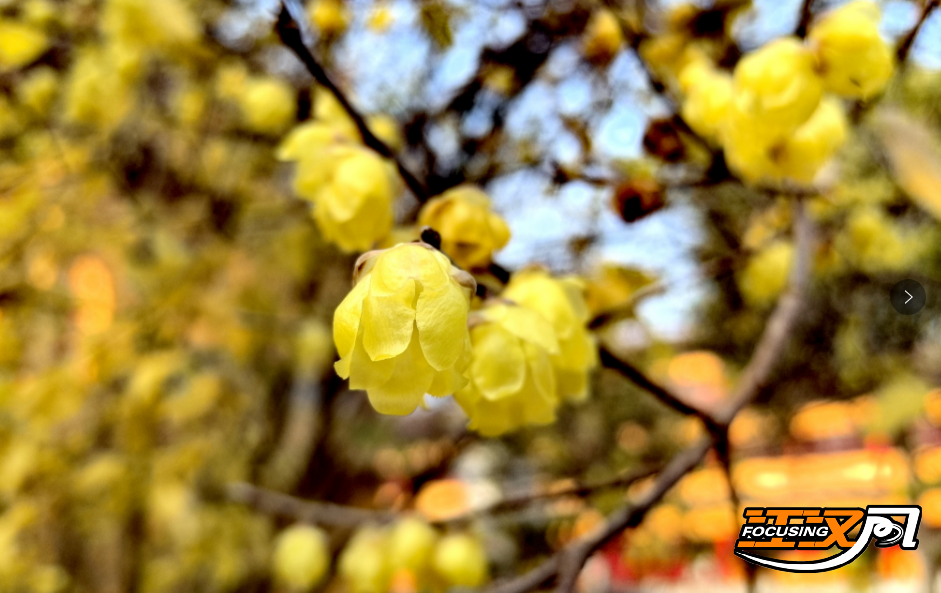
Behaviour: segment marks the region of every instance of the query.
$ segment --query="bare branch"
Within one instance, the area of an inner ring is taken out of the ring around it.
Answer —
[[[364,144],[381,155],[394,161],[400,175],[419,202],[425,202],[431,197],[425,185],[403,164],[394,151],[370,130],[364,118],[352,104],[343,92],[316,59],[307,41],[310,37],[306,32],[305,26],[300,18],[294,15],[304,15],[304,9],[297,0],[282,0],[280,13],[276,25],[276,29],[283,43],[295,53],[315,80],[332,93],[354,123],[363,138]]]
[[[933,10],[939,6],[939,0],[926,0],[918,20],[915,25],[899,42],[896,53],[897,60],[900,65],[904,65],[907,59],[916,38],[922,27]]]
[[[795,30],[795,35],[803,39],[806,35],[810,24],[813,18],[813,10],[814,0],[803,0],[800,8],[798,25]]]
[[[391,511],[366,509],[304,499],[247,483],[237,482],[227,485],[225,493],[228,500],[249,506],[263,513],[334,527],[353,527],[367,522],[384,523],[395,520],[401,514]],[[661,470],[653,466],[643,466],[625,472],[608,480],[587,484],[574,484],[565,488],[541,490],[512,497],[504,498],[487,507],[476,509],[458,516],[431,522],[437,524],[451,524],[465,522],[480,517],[512,510],[538,501],[569,496],[584,496],[600,490],[626,487]]]
[[[815,238],[813,223],[807,215],[805,206],[801,200],[795,200],[794,226],[795,260],[791,271],[787,290],[779,300],[752,355],[731,397],[728,405],[716,414],[716,420],[724,426],[728,426],[736,414],[757,395],[758,391],[764,386],[778,360],[796,323],[810,274],[810,270]]]
[[[639,369],[615,355],[606,346],[602,345],[598,348],[601,362],[605,367],[615,370],[639,387],[653,395],[663,403],[676,411],[686,415],[697,416],[711,432],[722,429],[711,415],[688,403],[668,389],[660,385],[648,377]]]
[[[779,301],[728,405],[717,414],[716,419],[722,425],[722,432],[713,434],[708,438],[675,456],[644,495],[638,501],[610,515],[602,527],[551,556],[531,571],[513,579],[497,584],[486,593],[526,593],[557,577],[557,593],[569,593],[573,591],[579,572],[590,555],[625,529],[639,524],[648,510],[655,504],[686,474],[697,466],[717,441],[717,434],[725,434],[725,429],[738,412],[755,396],[768,379],[795,326],[810,273],[810,263],[814,245],[814,229],[801,201],[795,200],[794,228],[796,258],[790,275],[788,289]],[[650,381],[650,388],[664,390]],[[627,365],[626,371],[637,370]],[[647,379],[641,374],[639,380]]]
[[[231,501],[246,505],[264,513],[279,516],[290,517],[300,521],[315,523],[325,526],[338,527],[351,527],[370,522],[384,523],[393,520],[397,515],[392,512],[351,507],[324,502],[306,500],[242,482],[236,482],[226,486],[226,497]]]

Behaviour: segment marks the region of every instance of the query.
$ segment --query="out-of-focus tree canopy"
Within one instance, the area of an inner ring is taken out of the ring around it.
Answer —
[[[941,548],[941,232],[941,72],[929,68],[941,20],[936,1],[807,1],[791,6],[754,2],[358,0],[263,1],[127,0],[0,0],[0,592],[328,591],[354,593],[411,593],[459,588],[519,593],[540,589],[601,593],[667,583],[673,590],[897,584],[933,583]],[[744,506],[916,504],[924,508],[920,550],[878,549],[838,572],[801,576],[754,571],[731,553]],[[921,281],[929,297],[921,313],[902,316],[889,305],[889,290],[904,277]]]

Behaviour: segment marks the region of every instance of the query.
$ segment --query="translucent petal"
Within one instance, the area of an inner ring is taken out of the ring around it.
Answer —
[[[416,281],[407,281],[398,292],[388,296],[376,296],[371,294],[365,297],[362,308],[362,322],[364,326],[363,345],[370,358],[375,361],[383,360],[394,357],[404,352],[412,338],[415,316]]]
[[[441,287],[447,283],[448,277],[434,256],[433,252],[429,248],[416,244],[399,244],[383,252],[377,256],[372,272],[374,279],[370,293],[380,295],[386,295],[398,292],[404,283],[410,279],[419,281],[423,290]]]
[[[514,306],[503,306],[506,310],[500,324],[510,332],[521,339],[539,346],[551,354],[557,354],[559,350],[558,342],[553,328],[547,320],[539,313],[524,307]]]
[[[557,400],[555,374],[548,354],[541,348],[530,343],[524,343],[523,348],[529,369],[528,378],[531,379],[532,385],[542,400],[549,402],[554,407]]]
[[[511,396],[520,390],[525,379],[526,369],[526,361],[525,354],[519,340],[497,324],[486,324],[476,327],[472,332],[474,355],[470,373],[472,379],[484,398],[492,401]]]
[[[350,389],[364,389],[368,390],[382,385],[389,381],[395,367],[395,359],[389,359],[378,361],[372,361],[362,345],[363,327],[361,323],[354,348],[351,355],[349,370]]]
[[[510,230],[506,222],[496,213],[489,214],[489,223],[492,239],[492,246],[493,250],[499,250],[508,243],[511,236]]]
[[[352,288],[334,312],[333,329],[334,341],[337,347],[337,351],[341,358],[349,357],[353,349],[363,310],[363,301],[368,293],[370,278],[366,276]]]
[[[437,370],[444,370],[454,365],[465,349],[465,337],[467,330],[467,316],[469,308],[469,295],[447,276],[444,285],[437,288],[425,285],[418,299],[416,318],[421,346],[427,360]]]
[[[436,371],[427,393],[437,397],[441,397],[453,394],[468,384],[468,379],[459,372],[453,369],[448,369],[444,371]]]
[[[427,364],[421,352],[417,337],[417,330],[414,330],[407,349],[399,356],[394,359],[394,370],[389,380],[382,385],[368,390],[368,395],[371,403],[377,411],[384,414],[405,415],[414,411],[431,385],[434,374],[434,370]]]

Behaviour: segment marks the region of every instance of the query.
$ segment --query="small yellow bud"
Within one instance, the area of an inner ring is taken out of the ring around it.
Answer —
[[[682,71],[680,77],[680,85],[686,88],[686,96],[682,104],[682,116],[692,129],[702,136],[713,140],[717,138],[733,96],[733,85],[731,75],[699,62],[693,62]]]
[[[478,587],[485,583],[488,577],[488,565],[485,551],[478,539],[468,534],[459,533],[446,536],[438,544],[434,553],[433,564],[436,572],[451,586],[474,588]]]
[[[438,536],[437,532],[426,522],[418,518],[408,517],[397,522],[391,530],[388,543],[388,558],[390,566],[393,571],[407,569],[417,576],[422,575],[428,567]]]
[[[609,61],[617,54],[624,42],[622,30],[615,14],[607,9],[601,8],[593,12],[589,20],[583,35],[583,54],[590,60],[605,63]]]
[[[372,405],[379,413],[401,415],[410,414],[420,404],[425,392],[438,397],[450,394],[467,383],[462,374],[470,359],[470,341],[467,328],[467,317],[475,283],[468,274],[454,268],[442,253],[422,243],[408,243],[386,250],[364,254],[357,263],[357,283],[336,310],[334,317],[334,340],[341,358],[335,365],[339,375],[350,380],[350,388],[366,390]]]
[[[29,25],[17,21],[0,18],[0,71],[21,68],[36,60],[48,47],[48,39],[42,31]]]
[[[321,35],[328,36],[332,36],[340,34],[347,28],[349,21],[349,15],[348,11],[341,0],[315,0],[310,9],[310,18],[311,22]]]
[[[878,5],[868,0],[856,0],[827,13],[810,28],[809,39],[818,59],[826,90],[848,97],[867,98],[881,91],[891,77],[894,69],[894,58],[892,50],[879,34],[880,11]]]
[[[375,114],[367,117],[367,124],[369,128],[374,134],[394,151],[401,150],[404,143],[399,124],[395,119],[388,115],[382,114]]]
[[[448,191],[426,203],[419,214],[419,225],[430,226],[440,233],[442,240],[442,250],[453,258],[461,267],[469,268],[485,267],[491,260],[492,251],[501,249],[509,241],[510,231],[504,220],[490,208],[490,199],[485,193],[470,185],[463,185]]]
[[[294,121],[297,110],[296,94],[293,88],[285,82],[274,78],[266,77],[249,79],[246,83],[244,94],[239,96],[239,101],[246,124],[252,131],[277,134],[281,132]]]
[[[387,593],[391,577],[391,573],[387,560],[387,549],[388,535],[383,529],[373,526],[366,526],[358,529],[339,557],[338,573],[344,578],[351,593]]]
[[[20,103],[26,107],[32,115],[43,116],[47,114],[56,95],[59,79],[54,69],[48,67],[32,68],[29,73],[16,88],[17,97]]]
[[[792,243],[781,240],[770,244],[751,258],[739,278],[739,287],[746,302],[752,305],[763,305],[769,303],[783,291],[787,283],[788,276],[794,257],[794,249]]]
[[[276,538],[273,556],[273,572],[276,579],[294,591],[309,591],[323,579],[329,565],[330,557],[326,535],[321,529],[309,525],[297,524],[286,529]]]

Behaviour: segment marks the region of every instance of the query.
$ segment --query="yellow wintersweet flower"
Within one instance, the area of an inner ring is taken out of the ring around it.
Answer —
[[[729,106],[726,127],[731,126],[733,134],[748,131],[754,142],[768,145],[787,136],[808,119],[815,111],[822,95],[822,84],[815,70],[815,59],[811,51],[795,38],[788,37],[776,40],[747,55],[737,63],[733,76],[733,96]]]
[[[0,71],[19,68],[27,65],[37,59],[48,48],[48,39],[43,32],[29,25],[17,21],[0,19]]]
[[[132,102],[130,87],[131,80],[127,78],[123,63],[115,53],[100,50],[96,48],[81,51],[68,76],[65,94],[65,115],[68,120],[78,123],[109,127],[118,123],[130,109]],[[102,101],[101,97],[107,97],[108,101]]]
[[[311,22],[320,34],[328,37],[340,34],[347,28],[350,18],[349,12],[341,0],[316,0],[311,5],[309,9],[309,17]]]
[[[316,187],[318,177],[323,177],[325,182],[312,198],[305,192],[301,196],[312,201],[314,218],[325,239],[335,243],[344,251],[365,251],[390,232],[393,222],[393,201],[400,190],[400,182],[393,165],[369,149],[359,146],[349,145],[330,148],[329,157],[318,163],[307,160],[301,161],[295,186],[302,182],[309,182]]]
[[[842,104],[834,97],[826,97],[821,102],[813,116],[806,122],[785,142],[778,158],[778,166],[781,176],[800,182],[808,183],[812,181],[821,167],[830,159],[846,138],[848,125]]]
[[[822,166],[830,159],[845,140],[848,126],[844,110],[840,101],[832,97],[825,97],[819,104],[812,117],[799,127],[787,138],[767,146],[755,141],[753,136],[747,128],[741,128],[726,135],[724,149],[729,166],[747,180],[779,181],[787,179],[803,183],[811,183]]]
[[[485,436],[495,436],[515,430],[526,425],[544,425],[555,421],[558,402],[555,374],[550,357],[560,354],[559,346],[552,325],[535,310],[500,302],[473,313],[470,333],[473,346],[473,357],[468,371],[469,383],[453,395],[470,419],[469,427]]]
[[[844,96],[859,98],[867,98],[881,91],[892,75],[894,68],[893,52],[880,35],[878,25],[881,17],[878,5],[868,0],[856,0],[827,13],[810,30],[809,39],[819,61],[819,66],[826,89]]]
[[[385,250],[364,254],[356,263],[356,284],[336,310],[334,317],[334,340],[341,358],[335,365],[340,378],[349,378],[351,389],[365,389],[374,408],[382,414],[408,415],[420,404],[425,393],[435,396],[445,396],[464,386],[467,380],[461,375],[470,360],[471,347],[467,327],[469,302],[477,284],[470,275],[453,267],[445,255],[424,243],[407,243]]]
[[[26,107],[32,115],[45,116],[51,107],[58,89],[59,80],[55,70],[44,66],[31,69],[28,75],[24,77],[15,90],[20,103]]]
[[[593,12],[585,28],[582,40],[582,49],[584,54],[588,59],[603,63],[609,62],[616,54],[624,43],[624,37],[616,15],[608,9],[602,8]]]
[[[108,0],[105,4],[102,20],[102,27],[106,35],[118,43],[130,46],[141,47],[166,48],[195,43],[201,35],[200,23],[187,4],[179,0],[163,0],[156,2],[149,0]]]
[[[330,563],[330,557],[327,536],[320,528],[311,525],[295,524],[281,532],[275,541],[272,557],[272,571],[277,581],[293,591],[309,591],[324,578]]]
[[[239,102],[246,124],[251,130],[262,133],[280,133],[294,121],[297,110],[296,94],[293,88],[284,81],[271,77],[249,78],[245,84],[244,92],[238,98]]]
[[[680,85],[686,87],[686,96],[682,104],[682,116],[691,128],[703,137],[714,139],[718,136],[721,126],[732,100],[733,90],[732,76],[716,69],[711,64],[705,65],[700,62],[693,62],[682,70],[680,77]]]
[[[492,252],[501,249],[509,241],[510,231],[505,221],[490,208],[490,199],[484,192],[470,185],[463,185],[447,191],[426,203],[419,214],[419,225],[430,226],[440,233],[442,241],[442,249],[464,268],[484,267],[490,262]]]
[[[738,284],[744,298],[749,304],[760,306],[769,303],[782,293],[787,284],[787,280],[794,258],[794,248],[792,243],[781,240],[770,244],[752,257],[748,262],[739,277]]]
[[[579,402],[588,396],[588,372],[597,365],[597,355],[595,341],[585,326],[590,316],[584,295],[584,284],[580,279],[573,277],[554,279],[545,270],[533,269],[516,272],[501,296],[539,313],[553,325],[559,345],[559,353],[551,357],[556,376],[559,395],[563,398]]]

